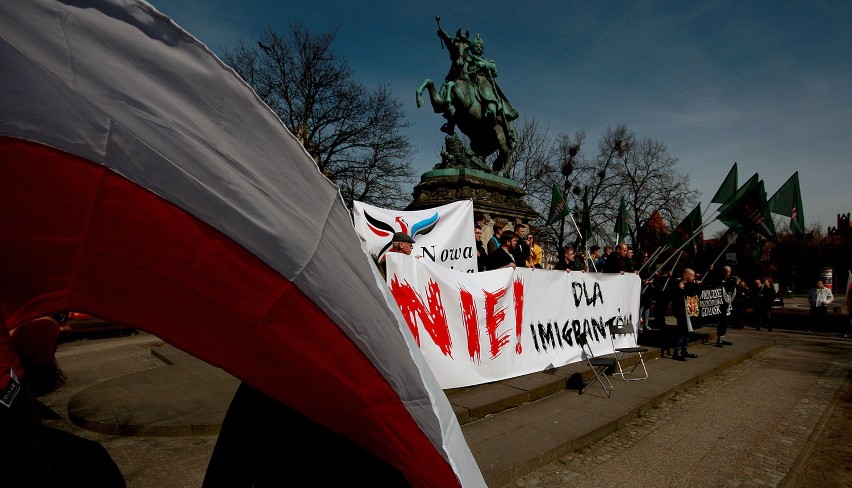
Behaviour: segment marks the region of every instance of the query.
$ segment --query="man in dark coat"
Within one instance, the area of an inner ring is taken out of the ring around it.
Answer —
[[[684,268],[682,278],[672,289],[672,311],[676,319],[677,323],[672,332],[672,337],[674,341],[674,351],[673,360],[685,361],[689,358],[697,358],[698,356],[688,352],[689,336],[691,329],[691,317],[698,317],[698,301],[700,290],[700,282],[695,280],[695,272],[690,268]]]

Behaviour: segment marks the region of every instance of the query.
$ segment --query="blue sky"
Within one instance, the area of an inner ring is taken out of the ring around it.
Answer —
[[[267,26],[284,33],[290,20],[300,22],[315,34],[340,26],[334,46],[362,84],[373,87],[386,82],[403,103],[407,121],[414,125],[407,131],[416,149],[414,164],[418,174],[430,170],[438,161],[444,135],[438,129],[444,120],[427,105],[418,110],[414,91],[426,77],[441,83],[449,66],[449,58],[436,36],[435,16],[441,16],[441,27],[452,34],[460,27],[483,36],[486,56],[496,61],[501,87],[523,119],[534,119],[552,135],[586,130],[590,149],[609,127],[624,124],[639,137],[660,140],[679,161],[677,170],[690,176],[692,187],[701,193],[702,208],[714,211],[718,205],[709,202],[735,161],[741,184],[758,172],[769,197],[798,170],[807,225],[834,226],[838,213],[852,212],[852,7],[851,1],[636,1],[632,2],[528,1],[430,1],[295,1],[151,0],[152,4],[217,53],[241,36],[251,45]]]

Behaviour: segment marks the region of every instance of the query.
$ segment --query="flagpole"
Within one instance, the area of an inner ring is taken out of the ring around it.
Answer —
[[[649,257],[647,261],[643,264],[639,271],[641,272],[644,268],[653,264],[662,252],[666,249],[666,245],[660,245]]]
[[[678,256],[673,265],[671,270],[668,274],[664,283],[661,290],[665,290],[667,286],[680,259],[680,258],[683,254],[683,252],[678,252],[677,255]]]
[[[706,276],[710,271],[716,263],[721,256],[723,255],[733,242],[735,242],[735,238],[734,240],[729,240],[725,247],[722,250],[719,254],[709,266],[708,269],[703,276]]]
[[[575,219],[574,218],[570,211],[568,214],[571,219],[572,223],[574,226],[578,234],[578,236],[582,241],[582,234],[579,228],[576,223]]]
[[[705,223],[700,226],[699,227],[692,236],[687,239],[683,244],[674,251],[676,252],[681,251],[684,247],[696,237],[709,225],[714,222],[718,218],[715,218]],[[674,253],[659,266],[664,267],[674,256]]]

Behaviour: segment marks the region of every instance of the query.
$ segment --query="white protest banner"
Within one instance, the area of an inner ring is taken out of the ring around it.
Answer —
[[[369,252],[379,258],[391,248],[391,238],[395,232],[403,232],[415,239],[412,254],[445,267],[473,274],[477,269],[472,200],[467,200],[423,210],[405,211],[390,210],[355,201],[353,205],[353,217],[356,233],[365,244]]]
[[[443,389],[454,388],[497,381],[581,361],[581,349],[576,342],[577,333],[588,331],[594,354],[608,354],[614,352],[608,325],[625,323],[637,326],[641,280],[636,274],[584,273],[528,268],[504,269],[468,274],[446,269],[422,259],[391,252],[387,258],[387,278],[390,291],[423,354]],[[615,337],[615,347],[636,347],[636,334],[632,333]]]

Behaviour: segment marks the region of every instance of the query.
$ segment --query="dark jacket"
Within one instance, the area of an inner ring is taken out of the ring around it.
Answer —
[[[488,256],[486,266],[488,270],[492,270],[501,268],[507,264],[514,262],[512,257],[509,252],[505,250],[501,247],[492,252]]]
[[[476,247],[478,254],[477,261],[477,265],[478,271],[485,271],[487,262],[487,252],[481,240],[476,240]]]
[[[607,258],[603,271],[609,273],[634,272],[633,261],[626,256],[622,256],[616,252],[612,252]]]
[[[683,288],[679,285],[683,282],[679,280],[675,283],[670,283],[671,289],[671,298],[672,312],[677,321],[677,329],[682,333],[688,333],[687,318],[688,315],[697,313],[697,310],[691,309],[689,305],[693,303],[697,307],[697,302],[701,287],[699,283],[693,282],[683,284]]]

